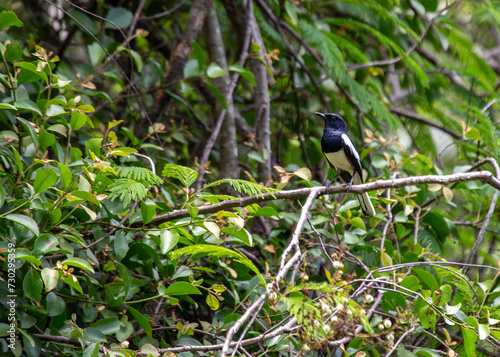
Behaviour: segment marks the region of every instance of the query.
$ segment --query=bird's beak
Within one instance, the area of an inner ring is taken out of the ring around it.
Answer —
[[[315,114],[322,118],[324,121],[325,119],[325,115],[324,114],[319,112],[315,112]]]

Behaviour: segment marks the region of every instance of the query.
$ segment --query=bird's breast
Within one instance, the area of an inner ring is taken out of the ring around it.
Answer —
[[[337,169],[340,169],[347,172],[352,175],[354,171],[353,167],[352,166],[348,160],[346,156],[343,147],[341,150],[334,152],[324,152],[325,156],[330,163]]]

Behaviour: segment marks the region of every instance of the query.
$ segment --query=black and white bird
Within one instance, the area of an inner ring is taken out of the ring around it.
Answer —
[[[321,142],[323,152],[331,168],[335,169],[342,182],[349,185],[349,190],[352,184],[363,184],[362,169],[359,155],[355,146],[348,134],[346,124],[342,118],[338,114],[329,113],[325,114],[317,112],[315,114],[323,118],[325,123],[325,127]],[[365,216],[375,216],[375,210],[370,200],[368,193],[358,194],[358,198],[361,209]]]

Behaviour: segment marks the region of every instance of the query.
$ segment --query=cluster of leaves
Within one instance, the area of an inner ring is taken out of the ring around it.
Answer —
[[[230,185],[236,194],[273,197],[278,191],[255,182],[257,167],[271,155],[252,143],[252,135],[241,139],[237,149],[249,179],[215,179],[221,158],[216,148],[212,154],[214,173],[199,190],[191,188],[198,178],[193,153],[213,122],[212,106],[230,107],[214,81],[230,72],[241,76],[233,102],[246,122],[252,124],[259,109],[249,105],[257,78],[243,63],[231,64],[225,69],[210,60],[202,40],[191,43],[193,52],[178,83],[163,83],[166,64],[153,33],[136,31],[134,49],[123,44],[120,29],[127,29],[134,20],[131,11],[99,2],[107,11],[105,24],[77,11],[71,12],[73,29],[90,43],[74,52],[90,59],[83,64],[59,57],[21,36],[23,24],[13,12],[0,12],[0,166],[0,296],[16,295],[15,338],[11,340],[8,299],[0,300],[6,311],[0,313],[0,349],[18,356],[61,355],[109,356],[156,355],[172,350],[184,356],[206,354],[260,296],[270,294],[259,314],[255,314],[241,338],[260,337],[284,324],[293,316],[300,326],[245,347],[249,353],[280,355],[292,349],[306,355],[381,356],[394,348],[400,356],[436,356],[443,351],[467,356],[494,355],[500,339],[498,275],[492,274],[498,255],[481,250],[485,272],[473,279],[445,261],[461,261],[475,239],[474,227],[485,215],[494,189],[474,182],[401,188],[373,196],[378,216],[362,219],[355,196],[323,197],[314,204],[300,242],[305,251],[299,265],[282,281],[267,286],[281,268],[281,256],[301,215],[301,205],[273,199],[265,206],[251,205],[200,216],[199,208],[237,198],[216,192],[221,185]],[[437,1],[340,1],[327,5],[270,1],[282,29],[270,22],[260,0],[254,16],[269,50],[265,64],[274,83],[269,95],[282,103],[273,107],[277,172],[277,189],[321,186],[321,125],[299,119],[329,104],[347,120],[353,138],[359,133],[360,154],[370,177],[386,179],[421,175],[467,172],[473,164],[486,157],[498,158],[500,140],[490,111],[496,100],[497,75],[473,44],[492,45],[472,37],[454,18],[453,7],[445,14]],[[425,121],[397,118],[392,109],[402,106],[452,133],[458,142],[454,156],[444,154],[448,144],[433,139],[434,131]],[[493,5],[462,2],[480,24],[492,23],[498,13]],[[149,109],[161,106],[155,96],[167,87],[168,119],[154,124],[144,120]],[[180,37],[176,30],[187,22],[190,6],[184,5],[177,16],[167,18],[160,28],[171,38]],[[225,14],[221,23],[230,48],[237,48],[238,40]],[[134,62],[129,74],[115,64],[125,57]],[[280,32],[288,29],[300,39],[293,43]],[[498,212],[490,222],[490,229],[499,232]],[[189,213],[181,218],[163,219],[184,209]],[[252,43],[250,58],[265,50]],[[368,63],[389,58],[388,68]],[[437,62],[427,48],[435,49],[441,59]],[[137,98],[128,98],[131,90],[139,90]],[[496,242],[492,234],[488,242],[494,250]],[[297,122],[291,125],[290,113],[295,113]],[[414,50],[426,38],[422,51]]]

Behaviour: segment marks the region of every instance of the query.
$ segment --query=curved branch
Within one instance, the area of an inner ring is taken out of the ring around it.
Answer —
[[[370,191],[389,188],[397,188],[405,186],[412,185],[436,183],[445,185],[452,183],[467,181],[480,180],[499,190],[500,190],[500,180],[496,179],[490,171],[478,171],[476,172],[460,173],[448,175],[438,175],[416,176],[387,180],[383,180],[352,186],[349,192],[359,194]],[[276,192],[230,200],[222,201],[218,203],[199,207],[198,215],[215,213],[219,211],[236,207],[242,207],[256,203],[270,201],[276,199],[293,200],[306,197],[314,190],[318,190],[318,196],[347,192],[348,188],[341,185],[325,187],[302,188],[293,190]],[[168,221],[181,218],[190,217],[188,209],[180,209],[155,217],[150,224],[155,226]],[[141,220],[132,224],[130,227],[139,227],[144,224]]]

